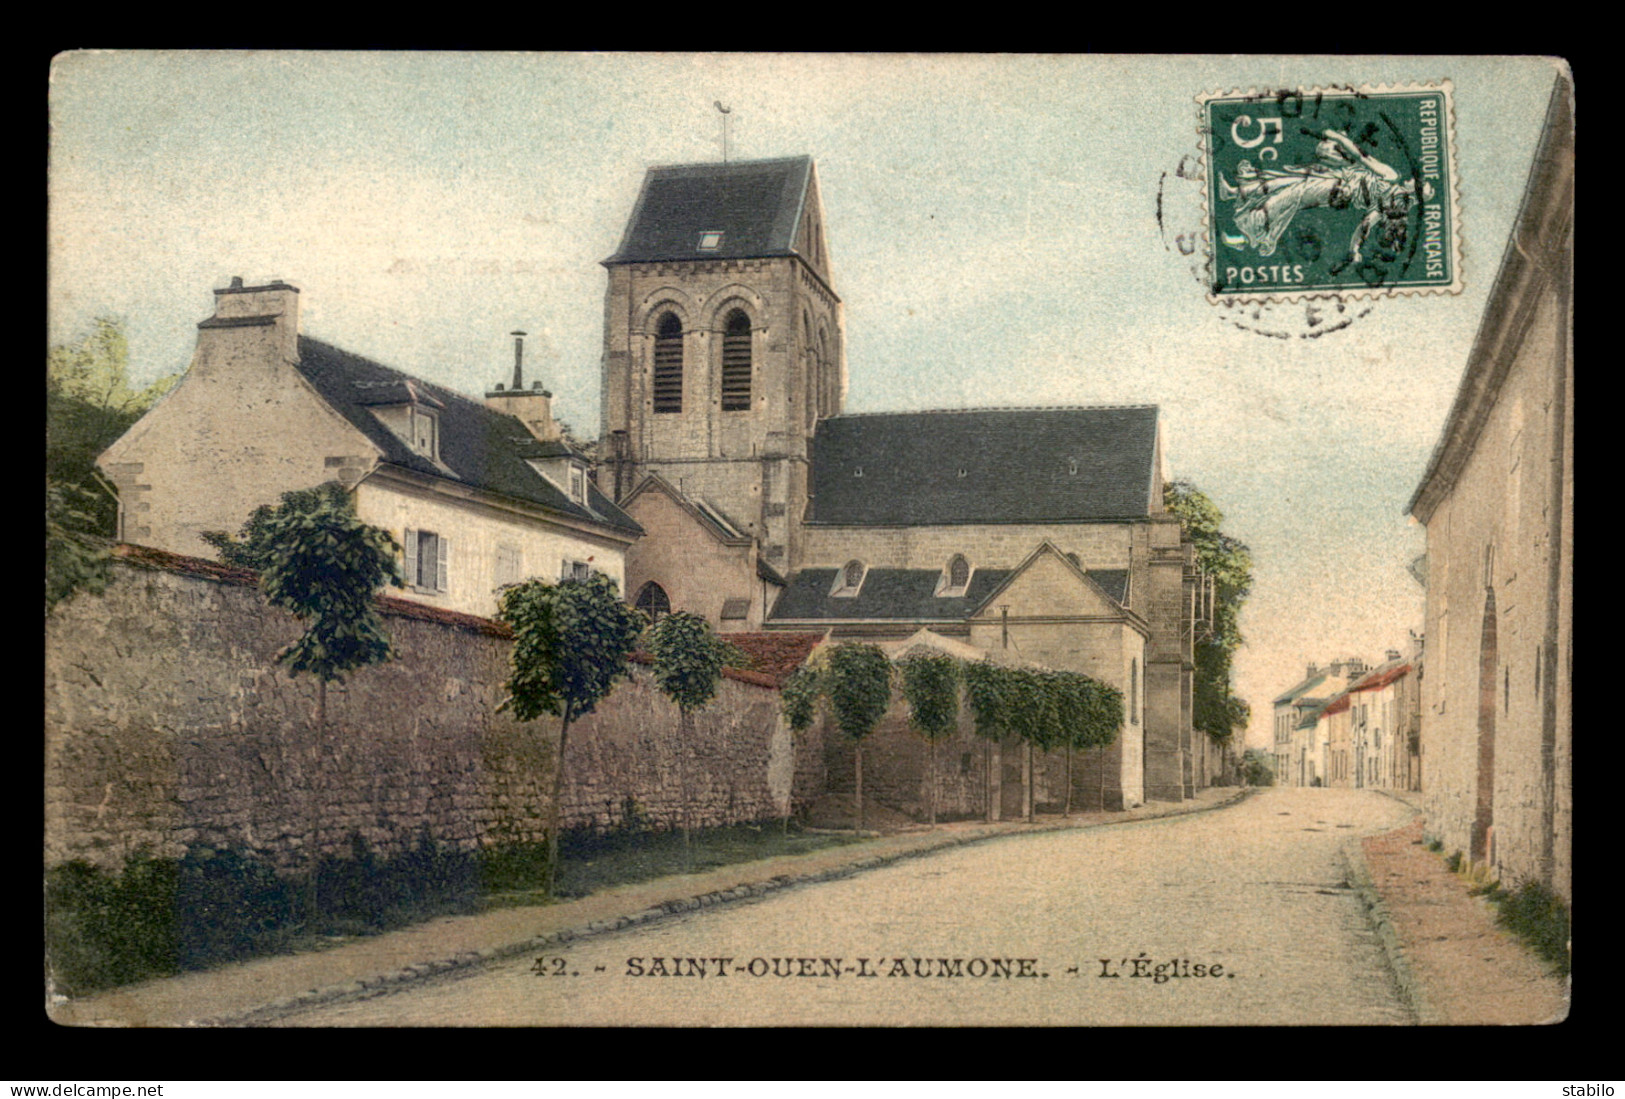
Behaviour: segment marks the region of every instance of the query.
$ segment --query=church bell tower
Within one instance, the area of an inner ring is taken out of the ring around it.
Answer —
[[[602,388],[602,486],[621,502],[650,474],[658,474],[692,501],[721,513],[736,528],[757,540],[762,561],[782,574],[799,560],[799,525],[807,502],[809,444],[818,419],[840,412],[847,387],[841,300],[834,292],[814,162],[808,156],[778,159],[650,168],[616,253],[603,262],[608,272]]]

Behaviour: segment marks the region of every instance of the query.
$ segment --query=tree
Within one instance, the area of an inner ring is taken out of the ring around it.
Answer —
[[[1060,732],[1058,737],[1066,750],[1066,797],[1062,815],[1070,817],[1073,795],[1072,767],[1075,750],[1093,745],[1091,723],[1092,680],[1080,673],[1065,672],[1057,674],[1055,705]]]
[[[315,487],[284,492],[278,506],[261,505],[254,510],[235,536],[223,531],[200,531],[200,538],[217,550],[222,563],[261,572],[270,564],[277,552],[277,527],[272,521],[285,513],[312,513],[326,507],[350,508],[348,491],[336,480]]]
[[[179,375],[168,376],[138,391],[128,381],[128,347],[118,321],[100,317],[80,342],[53,346],[47,352],[46,399],[46,612],[78,588],[100,593],[110,578],[111,557],[103,540],[116,535],[117,502],[96,471],[96,458],[134,424],[175,382]]]
[[[806,731],[816,718],[818,702],[822,688],[819,666],[813,662],[816,657],[798,667],[784,683],[781,689],[781,712],[792,733],[798,736]],[[781,834],[787,843],[790,808],[787,804],[786,814],[783,818]]]
[[[1006,680],[1003,695],[1005,699],[1005,724],[1008,730],[1023,741],[1026,788],[1024,819],[1032,821],[1034,812],[1032,752],[1035,747],[1048,748],[1056,729],[1055,702],[1049,681],[1040,672],[1025,668],[1000,668]]]
[[[111,560],[104,541],[94,533],[96,525],[92,495],[77,485],[48,481],[46,489],[46,544],[45,609],[47,616],[56,605],[78,589],[98,594],[104,591],[111,578]]]
[[[910,705],[910,723],[928,742],[928,796],[930,825],[934,828],[936,821],[936,792],[935,745],[937,740],[953,732],[957,724],[959,708],[959,664],[954,658],[939,654],[916,654],[899,661],[903,692]]]
[[[1212,627],[1197,637],[1194,657],[1193,724],[1220,745],[1228,744],[1236,730],[1245,728],[1251,717],[1247,703],[1233,695],[1231,687],[1233,655],[1245,642],[1239,627],[1239,614],[1252,585],[1252,563],[1249,547],[1221,531],[1222,514],[1210,498],[1186,481],[1171,481],[1164,486],[1164,503],[1168,511],[1180,519],[1185,532],[1194,545],[1197,562],[1214,583]]]
[[[661,690],[680,708],[678,759],[680,801],[682,805],[685,867],[690,858],[690,825],[685,763],[686,748],[691,737],[692,714],[715,698],[730,648],[737,654],[737,647],[722,641],[712,630],[706,619],[690,612],[678,611],[663,616],[653,627],[649,636],[650,650],[654,660],[654,676]]]
[[[498,617],[512,628],[514,636],[507,696],[498,709],[512,712],[520,722],[530,722],[544,714],[562,717],[558,750],[555,757],[548,837],[548,890],[555,888],[562,817],[562,783],[570,723],[592,712],[620,679],[630,676],[627,658],[633,650],[647,620],[622,601],[611,578],[595,573],[589,579],[551,584],[535,578],[502,590]]]
[[[318,677],[317,727],[325,727],[327,684],[360,667],[384,661],[391,655],[391,643],[373,599],[385,582],[401,587],[402,579],[396,557],[400,547],[387,532],[362,522],[355,514],[349,496],[341,488],[323,487],[313,499],[285,493],[283,505],[269,511],[260,524],[266,550],[259,579],[270,604],[290,611],[307,626],[303,635],[278,653],[276,658],[289,666],[292,675],[307,671]]]
[[[1249,748],[1244,751],[1242,763],[1243,780],[1250,786],[1274,786],[1274,773],[1267,753],[1261,748]]]
[[[1006,735],[1005,716],[1005,681],[1002,667],[987,660],[964,663],[963,674],[966,700],[971,710],[974,732],[984,743],[984,808],[986,820],[993,820],[991,751],[994,744]]]
[[[831,650],[823,678],[825,692],[837,725],[855,745],[855,789],[857,805],[857,830],[864,830],[864,813],[862,795],[862,742],[878,725],[891,702],[891,665],[884,652],[876,646],[862,643],[842,643]]]
[[[128,376],[128,346],[119,321],[105,317],[95,320],[91,329],[79,342],[52,346],[47,353],[46,467],[48,480],[76,485],[95,495],[97,533],[113,536],[117,508],[96,477],[95,462],[100,453],[120,437],[174,385],[180,375],[169,375],[142,389],[131,386]]]

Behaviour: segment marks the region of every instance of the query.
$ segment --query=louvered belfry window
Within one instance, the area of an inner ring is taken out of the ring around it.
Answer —
[[[723,338],[722,361],[721,406],[724,411],[750,410],[751,404],[751,328],[749,319],[743,311],[735,310],[728,317]]]
[[[683,359],[683,341],[681,323],[673,313],[666,313],[659,321],[654,351],[653,396],[653,411],[657,413],[680,413],[682,409]]]

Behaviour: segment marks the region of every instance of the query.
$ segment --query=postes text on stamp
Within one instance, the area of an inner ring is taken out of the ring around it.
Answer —
[[[1283,301],[1308,296],[1370,296],[1397,293],[1458,292],[1461,288],[1451,85],[1445,80],[1439,84],[1234,92],[1199,96],[1207,159],[1207,229],[1212,259],[1209,286],[1211,300]]]

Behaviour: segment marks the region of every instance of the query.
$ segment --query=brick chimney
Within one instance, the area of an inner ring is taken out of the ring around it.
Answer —
[[[234,277],[227,288],[215,289],[215,314],[200,323],[196,367],[205,372],[220,369],[236,371],[251,370],[256,362],[265,367],[298,362],[299,289],[278,279],[262,285],[246,286],[242,277]],[[253,380],[250,375],[239,375],[239,380]]]
[[[515,357],[511,388],[505,389],[501,382],[485,394],[485,404],[489,409],[518,418],[537,440],[548,442],[560,440],[561,434],[551,414],[551,393],[543,388],[539,379],[526,389],[523,382],[523,330],[511,333],[514,337]]]

